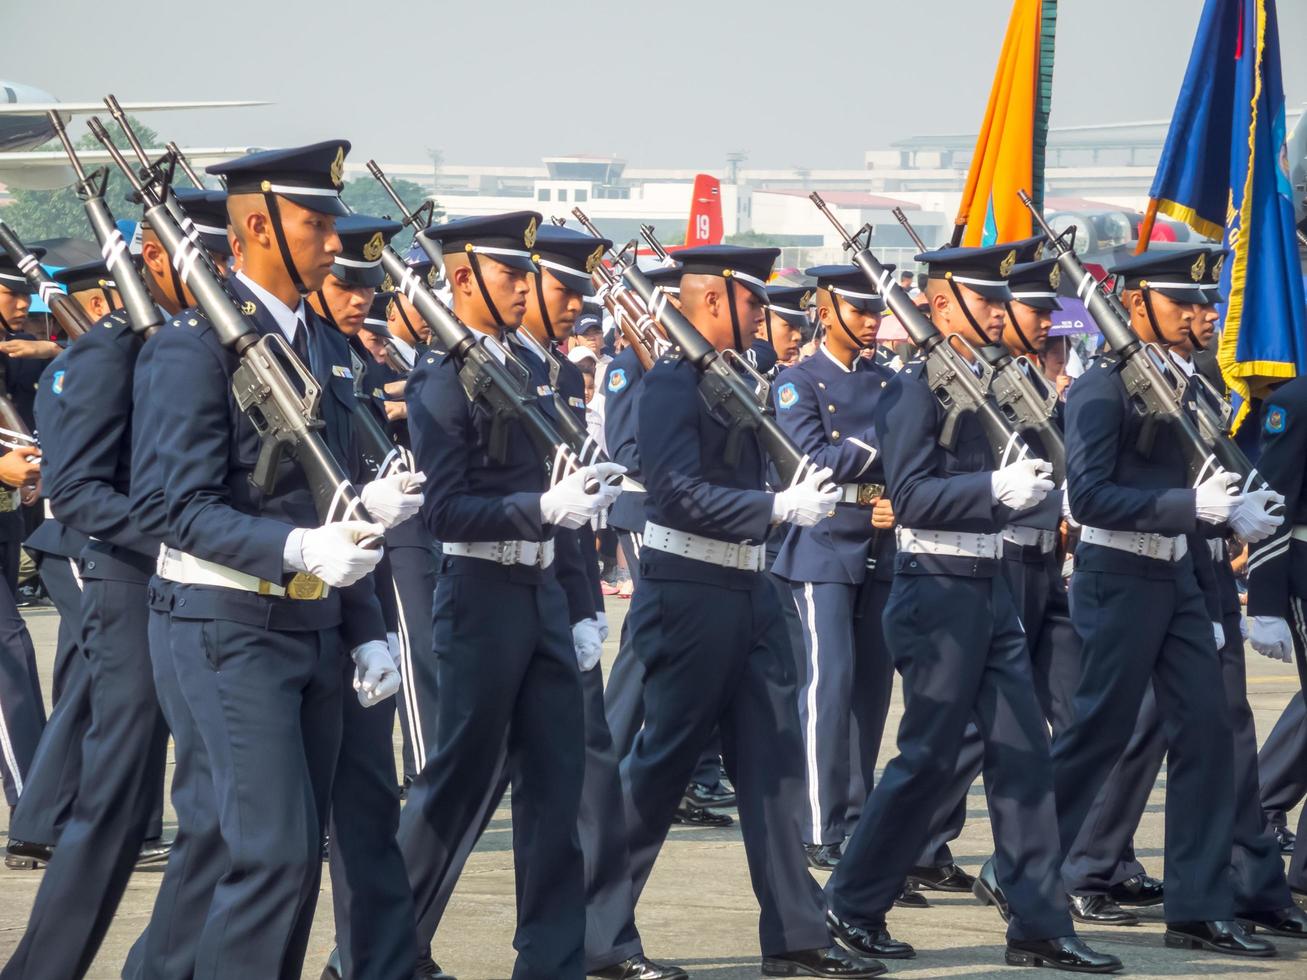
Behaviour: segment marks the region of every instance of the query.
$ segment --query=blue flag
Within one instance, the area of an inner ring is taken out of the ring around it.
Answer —
[[[1170,215],[1208,237],[1221,239],[1227,251],[1221,274],[1222,293],[1227,297],[1218,360],[1235,402],[1234,430],[1244,420],[1251,398],[1263,396],[1271,385],[1307,371],[1307,311],[1295,237],[1293,201],[1287,166],[1285,107],[1275,0],[1206,0],[1180,95],[1150,193],[1150,211]]]

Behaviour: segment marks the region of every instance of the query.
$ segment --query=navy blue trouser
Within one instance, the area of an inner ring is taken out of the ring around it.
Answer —
[[[1076,696],[1076,720],[1053,744],[1061,839],[1069,851],[1085,825],[1099,791],[1128,745],[1150,682],[1157,698],[1164,736],[1169,747],[1164,874],[1167,883],[1165,913],[1167,921],[1224,920],[1233,916],[1234,896],[1229,870],[1233,838],[1233,742],[1219,656],[1213,641],[1211,621],[1189,555],[1174,563],[1127,555],[1139,572],[1097,570],[1080,562],[1072,581],[1072,616],[1082,645],[1082,673]]]
[[[1289,702],[1262,747],[1258,757],[1261,802],[1268,825],[1286,825],[1286,816],[1307,794],[1307,713],[1302,692],[1297,692]],[[1307,847],[1296,848],[1289,867],[1289,884],[1299,892],[1307,892]],[[1297,833],[1307,841],[1307,807],[1298,821]]]
[[[903,680],[904,711],[898,734],[899,754],[888,764],[828,885],[832,910],[846,921],[865,926],[881,925],[931,830],[918,815],[935,811],[944,785],[954,773],[966,726],[974,719],[983,738],[985,787],[995,842],[995,873],[1013,912],[1007,931],[1011,939],[1034,939],[1070,935],[1073,931],[1058,873],[1060,857],[1047,732],[1034,692],[1029,655],[1008,585],[1001,576],[976,578],[901,574],[896,577],[884,615],[885,636]]]
[[[881,619],[891,583],[869,579],[860,584],[834,583],[794,583],[790,588],[801,626],[803,645],[794,651],[798,666],[798,710],[805,751],[806,803],[799,822],[805,844],[839,844],[853,829],[852,811],[860,810],[862,800],[853,798],[854,787],[862,787],[862,798],[875,782],[875,767],[893,688],[894,664],[883,638]]]
[[[333,784],[330,823],[330,863],[337,943],[345,975],[354,980],[388,980],[410,976],[415,971],[418,952],[412,895],[403,858],[396,839],[400,810],[399,792],[394,770],[393,736],[396,708],[394,698],[365,708],[351,688],[355,667],[347,658],[342,677],[343,701],[341,743]]]
[[[83,774],[70,822],[65,827],[37,895],[22,942],[1,975],[5,977],[81,977],[89,969],[131,875],[152,812],[157,786],[163,775],[168,734],[155,694],[148,652],[148,600],[146,583],[86,578],[84,588],[81,645],[89,663],[92,722],[83,745]]]
[[[3,780],[5,796],[10,806],[16,805],[24,789],[25,780],[37,748],[46,719],[33,645],[25,623],[16,605],[11,585],[0,582],[0,776]]]
[[[419,941],[429,941],[438,923],[442,889],[452,885],[450,872],[466,853],[468,838],[482,827],[488,799],[497,782],[501,755],[507,745],[507,772],[514,788],[512,800],[517,891],[516,979],[582,978],[585,931],[583,860],[576,829],[584,766],[584,738],[580,681],[562,590],[551,576],[538,583],[530,579],[531,573],[474,559],[445,557],[438,577],[433,608],[432,657],[415,659],[419,698],[429,688],[435,691],[436,710],[427,763],[413,783],[400,819],[399,840],[408,869],[416,908]]]
[[[190,980],[195,969],[196,940],[204,924],[216,884],[227,866],[227,857],[218,822],[218,812],[208,755],[178,681],[177,662],[172,650],[170,607],[171,584],[156,577],[150,583],[149,649],[156,695],[173,740],[174,769],[170,797],[177,820],[177,831],[149,923],[128,954],[122,972],[123,980]]]
[[[420,716],[424,706],[434,711],[434,699],[419,700],[417,687],[414,683],[414,658],[427,656],[431,648],[432,607],[438,558],[432,549],[406,546],[387,547],[386,559],[390,566],[390,580],[386,585],[393,590],[393,601],[382,605],[384,609],[394,609],[395,623],[387,622],[387,628],[398,635],[402,686],[397,698],[403,742],[403,783],[408,786],[425,764],[429,749],[424,732],[435,727]]]
[[[686,785],[714,728],[720,729],[724,761],[736,788],[740,822],[753,888],[761,909],[759,932],[762,955],[828,946],[830,941],[821,891],[808,871],[799,838],[798,818],[803,791],[802,744],[795,701],[796,679],[793,656],[775,587],[759,573],[748,588],[651,578],[647,567],[628,616],[634,653],[644,667],[644,725],[621,765],[633,887],[637,901],[646,883]]]
[[[227,620],[182,619],[174,612],[169,629],[178,682],[208,756],[221,834],[227,858],[196,942],[195,980],[245,976],[299,978],[318,892],[322,833],[338,751],[341,721],[341,643],[338,629],[296,632],[258,628]]]

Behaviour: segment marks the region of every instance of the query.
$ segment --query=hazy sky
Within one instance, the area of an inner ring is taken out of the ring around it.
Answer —
[[[41,86],[63,100],[97,99],[110,91],[125,100],[235,98],[270,100],[271,107],[152,115],[149,122],[184,145],[270,146],[344,136],[354,141],[354,158],[373,156],[387,162],[420,162],[437,149],[448,163],[532,165],[546,155],[578,152],[620,155],[636,166],[718,167],[729,151],[745,151],[751,167],[861,168],[863,152],[915,134],[974,131],[981,122],[1011,0],[655,0],[641,4],[630,0],[474,1],[224,0],[218,4],[88,0],[49,0],[43,3],[5,4],[0,42],[0,77]],[[1168,117],[1174,107],[1202,0],[1062,0],[1059,14],[1052,126]],[[1307,35],[1307,0],[1278,3],[1289,105],[1307,101],[1307,63],[1299,44]]]

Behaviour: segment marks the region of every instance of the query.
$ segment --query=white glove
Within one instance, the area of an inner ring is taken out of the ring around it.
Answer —
[[[398,473],[367,483],[360,492],[360,498],[369,515],[389,529],[412,517],[418,512],[424,501],[421,488],[426,478],[424,474],[418,473]]]
[[[357,693],[360,703],[365,707],[370,707],[395,694],[401,686],[401,677],[387,642],[372,640],[364,643],[350,652],[356,666],[353,687]]]
[[[582,468],[568,475],[541,495],[540,503],[542,520],[546,523],[569,529],[580,528],[613,502],[620,493],[620,486],[611,486],[609,481],[625,473],[625,468],[615,463],[605,462]],[[586,488],[598,483],[598,492],[589,493]]]
[[[830,514],[841,497],[840,487],[829,482],[833,472],[829,467],[811,471],[802,481],[774,495],[772,515],[772,523],[792,523],[800,527],[811,527]]]
[[[1241,499],[1234,489],[1238,482],[1238,475],[1222,471],[1211,476],[1196,488],[1196,515],[1198,519],[1211,524],[1219,524],[1227,522],[1232,512]]]
[[[1260,654],[1269,658],[1279,660],[1287,664],[1293,662],[1293,639],[1288,623],[1284,618],[1269,616],[1251,616],[1250,620],[1249,639],[1254,650]]]
[[[1068,483],[1064,480],[1062,487],[1061,514],[1062,519],[1065,520],[1072,529],[1078,529],[1081,525],[1073,516],[1071,509]]]
[[[600,635],[598,622],[594,619],[588,619],[575,623],[572,627],[572,632],[577,661],[581,671],[585,672],[594,668],[599,662],[602,652],[602,642]]]
[[[1029,458],[1016,461],[991,473],[991,491],[993,500],[1013,510],[1022,511],[1039,504],[1055,486],[1050,478],[1052,471],[1051,464],[1041,459]]]
[[[1229,525],[1236,535],[1246,543],[1255,543],[1269,537],[1284,521],[1283,505],[1284,497],[1271,489],[1254,491],[1244,494],[1229,517]],[[1274,507],[1281,508],[1280,513],[1274,514],[1268,512]]]
[[[600,640],[605,643],[608,638],[609,634],[609,626],[607,617],[605,611],[601,610],[596,612],[596,621],[598,625]]]
[[[346,521],[304,530],[301,536],[299,561],[295,570],[310,572],[332,587],[346,587],[356,582],[372,571],[381,558],[382,550],[378,545],[370,548],[361,547],[359,541],[378,538],[385,532],[382,525],[364,521]]]
[[[1240,615],[1240,635],[1242,640],[1246,641],[1249,637],[1249,623],[1247,615]]]
[[[1212,624],[1216,648],[1219,652],[1225,646],[1225,636],[1223,627],[1220,622],[1213,621]]]

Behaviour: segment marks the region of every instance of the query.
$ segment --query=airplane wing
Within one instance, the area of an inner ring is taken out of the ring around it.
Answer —
[[[34,190],[51,190],[69,186],[74,182],[75,176],[64,153],[60,151],[29,151],[0,153],[0,182],[10,187]],[[182,148],[186,158],[198,167],[243,155],[251,151],[250,147],[218,147],[214,148]],[[112,163],[106,150],[78,150],[79,158],[87,169]],[[166,151],[162,148],[146,151],[153,158],[162,156]]]
[[[44,103],[24,102],[0,104],[0,115],[41,115],[49,111],[56,111],[69,116],[76,114],[103,113],[107,111],[104,102],[55,102]],[[138,112],[229,107],[246,107],[267,105],[271,103],[261,101],[221,100],[217,101],[183,101],[121,102],[122,109],[127,112]]]

